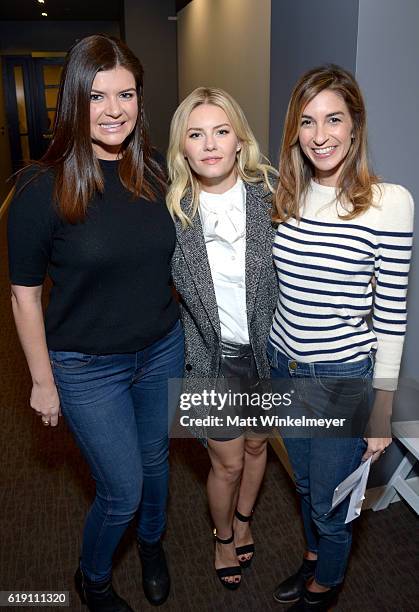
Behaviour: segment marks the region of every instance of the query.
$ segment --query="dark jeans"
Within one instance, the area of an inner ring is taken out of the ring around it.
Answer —
[[[326,436],[314,431],[304,437],[288,436],[281,430],[293,470],[301,503],[303,522],[308,550],[319,555],[314,578],[319,584],[330,587],[340,584],[343,580],[351,546],[352,534],[351,523],[345,524],[349,497],[329,513],[335,487],[359,466],[366,444],[359,432],[357,437],[338,436]],[[311,416],[323,417],[322,406],[326,406],[327,416],[331,416],[332,406],[335,406],[336,415],[350,417],[351,405],[355,413],[362,405],[368,416],[372,401],[371,381],[373,369],[373,361],[371,357],[355,362],[347,363],[307,364],[289,359],[269,343],[268,347],[273,387],[275,381],[289,385],[290,379],[294,379],[293,393],[296,399],[288,409],[289,413],[307,414],[311,406]]]
[[[148,347],[135,353],[100,355],[91,355],[73,352],[50,351],[50,357],[60,398],[62,412],[90,468],[96,484],[96,497],[86,519],[83,538],[81,566],[88,579],[98,581],[108,579],[111,574],[113,554],[130,521],[139,508],[137,535],[150,543],[159,539],[165,527],[168,486],[168,433],[178,399],[177,393],[168,391],[168,379],[183,377],[184,351],[183,331],[179,321],[166,336]]]

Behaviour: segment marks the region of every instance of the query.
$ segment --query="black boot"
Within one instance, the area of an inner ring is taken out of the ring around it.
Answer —
[[[330,608],[330,607],[336,603],[338,597],[339,587],[336,586],[323,593],[316,593],[305,589],[303,595],[300,600],[288,609],[288,612],[327,612]]]
[[[297,602],[303,596],[306,581],[314,575],[317,560],[309,560],[304,558],[301,566],[297,572],[279,584],[273,595],[274,599],[280,603],[284,603],[284,604]]]
[[[164,603],[169,595],[170,587],[170,577],[162,544],[160,539],[154,543],[149,543],[139,539],[138,546],[142,568],[142,581],[144,593],[148,601],[153,605],[160,605]]]
[[[114,591],[111,580],[96,582],[89,581],[83,574],[79,566],[74,577],[76,589],[81,599],[82,603],[86,604],[88,608],[91,612],[134,612],[132,608]]]

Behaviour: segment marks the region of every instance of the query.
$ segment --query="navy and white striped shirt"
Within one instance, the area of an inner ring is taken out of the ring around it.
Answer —
[[[349,221],[338,217],[346,212],[336,201],[336,188],[317,184],[312,180],[299,223],[294,218],[280,224],[274,241],[273,254],[279,280],[279,297],[269,338],[274,346],[290,358],[304,362],[344,362],[361,360],[373,350],[377,350],[374,375],[375,386],[391,390],[396,389],[406,325],[406,296],[412,241],[413,219],[413,201],[409,192],[402,186],[384,183],[374,187],[374,205],[361,215]],[[372,312],[372,326],[366,321]],[[375,276],[376,288],[371,286]]]

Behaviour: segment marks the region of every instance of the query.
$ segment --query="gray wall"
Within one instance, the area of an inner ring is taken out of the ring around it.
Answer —
[[[410,190],[416,203],[419,204],[419,123],[418,119],[419,81],[419,2],[415,0],[360,0],[360,6],[356,74],[365,96],[368,112],[370,146],[374,168],[385,180],[402,184]],[[419,317],[417,305],[419,301],[419,271],[418,250],[417,245],[409,285],[409,302],[410,306],[409,329],[404,349],[403,374],[419,381]],[[419,220],[416,214],[416,236],[419,229]]]
[[[410,190],[417,206],[419,202],[419,124],[417,120],[419,93],[419,3],[415,0],[360,0],[356,69],[356,75],[365,96],[368,114],[371,157],[376,171],[385,180],[402,184]],[[399,388],[394,409],[395,419],[419,420],[419,283],[419,250],[417,244],[419,221],[416,214],[415,230],[416,242],[409,281],[409,300],[408,331],[406,336]],[[403,454],[396,445],[392,445],[389,452],[380,462],[380,469],[375,470],[370,481],[372,485],[380,482],[386,473],[390,475]],[[397,215],[397,202],[395,202],[395,215]]]
[[[149,122],[152,143],[164,153],[167,147],[170,121],[178,102],[177,89],[177,62],[176,21],[167,20],[169,16],[176,16],[175,0],[125,0],[124,4],[125,20],[125,38],[127,43],[140,59],[144,67],[145,72],[144,91],[145,95],[146,113]]]
[[[269,128],[270,29],[271,0],[258,0],[256,11],[254,0],[194,0],[179,13],[178,34],[179,96],[182,100],[195,88],[203,85],[222,88],[229,92],[241,105],[264,154],[268,154]]]
[[[356,58],[359,0],[315,0],[272,0],[271,15],[271,67],[270,90],[270,156],[273,163],[277,164],[286,110],[291,91],[300,75],[308,69],[326,62],[336,63],[353,72],[355,71]]]
[[[120,36],[119,22],[109,21],[87,21],[83,22],[73,21],[0,21],[0,50],[1,54],[27,53],[34,51],[66,51],[76,40],[92,34],[104,33],[116,36]]]

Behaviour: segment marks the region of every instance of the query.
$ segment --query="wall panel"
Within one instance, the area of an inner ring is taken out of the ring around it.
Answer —
[[[271,4],[270,0],[195,0],[178,13],[178,46],[179,100],[184,99],[194,88],[204,85],[221,87],[235,97],[241,105],[258,140],[263,151],[267,154],[269,135],[269,81],[270,59],[270,22]]]

